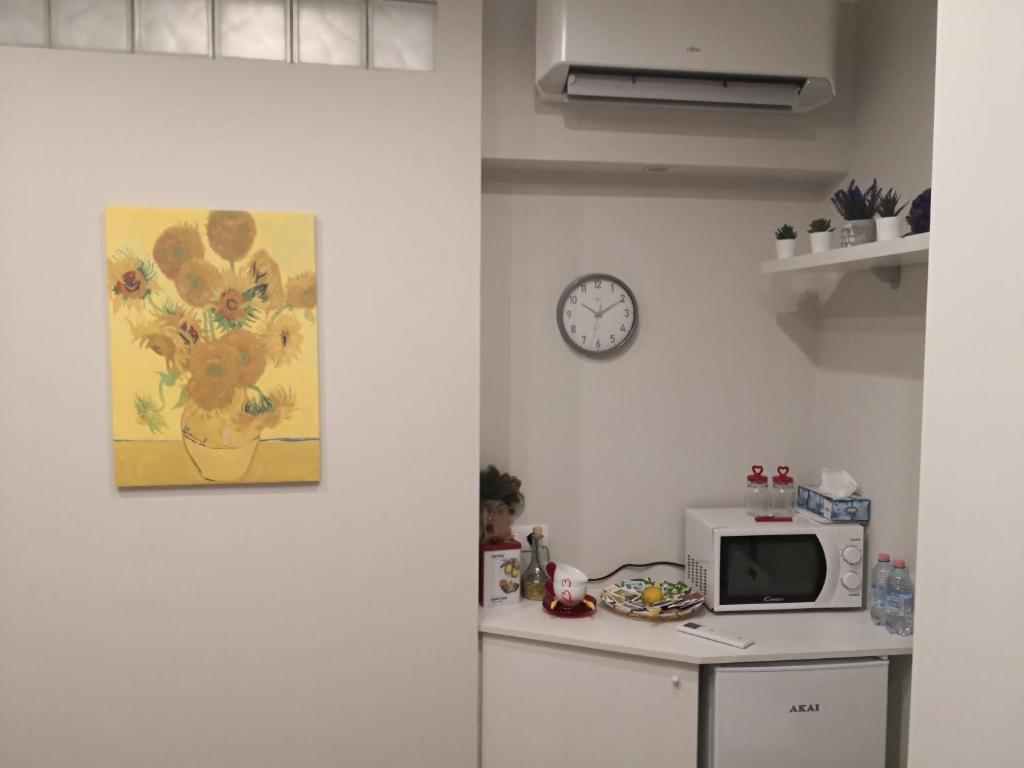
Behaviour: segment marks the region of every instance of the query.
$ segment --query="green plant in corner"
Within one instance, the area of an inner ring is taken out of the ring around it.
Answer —
[[[778,240],[794,240],[798,237],[796,230],[789,224],[784,224],[775,230],[775,238]]]
[[[876,211],[879,217],[885,218],[898,216],[907,206],[906,202],[900,205],[901,196],[891,186],[887,191],[879,196],[876,207]]]
[[[834,231],[830,219],[826,218],[816,218],[810,223],[808,231],[809,233],[830,232]]]

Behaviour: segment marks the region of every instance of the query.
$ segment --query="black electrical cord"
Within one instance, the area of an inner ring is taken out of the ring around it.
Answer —
[[[676,567],[685,570],[685,565],[680,563],[669,561],[653,561],[655,562],[642,563],[638,564],[634,563],[628,563],[621,565],[609,573],[599,577],[589,578],[590,581],[599,582],[610,578],[622,570],[629,567],[638,568],[644,568],[659,565],[664,565]]]

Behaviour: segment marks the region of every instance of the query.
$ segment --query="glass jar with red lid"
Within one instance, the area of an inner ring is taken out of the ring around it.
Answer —
[[[752,465],[751,472],[747,477],[745,504],[748,513],[756,517],[770,513],[768,478],[764,473],[764,466]]]
[[[792,517],[795,505],[795,487],[794,478],[789,475],[790,470],[788,466],[782,465],[777,467],[777,473],[772,479],[772,486],[769,492],[770,502],[770,514],[776,517]]]

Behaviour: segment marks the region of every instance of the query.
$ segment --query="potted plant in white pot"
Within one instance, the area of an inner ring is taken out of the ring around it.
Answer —
[[[851,181],[847,189],[839,189],[830,199],[844,220],[841,230],[841,248],[876,241],[876,227],[874,218],[880,193],[876,178],[866,191],[862,192],[854,179]]]
[[[784,224],[775,230],[777,259],[791,258],[795,252],[795,243],[797,236],[796,230],[790,224]]]
[[[834,231],[830,219],[826,218],[815,218],[810,224],[808,229],[811,245],[812,253],[821,253],[831,249],[832,232]]]
[[[877,232],[877,240],[882,241],[900,238],[900,219],[899,215],[908,203],[900,204],[901,196],[891,186],[887,191],[879,196],[876,208],[877,218],[876,222]]]

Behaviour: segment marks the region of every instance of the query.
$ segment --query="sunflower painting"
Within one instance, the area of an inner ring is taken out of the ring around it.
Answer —
[[[110,208],[106,210],[107,266],[112,378],[115,473],[118,487],[254,483],[317,482],[320,475],[317,333],[317,296],[314,219],[311,215],[174,209]]]

